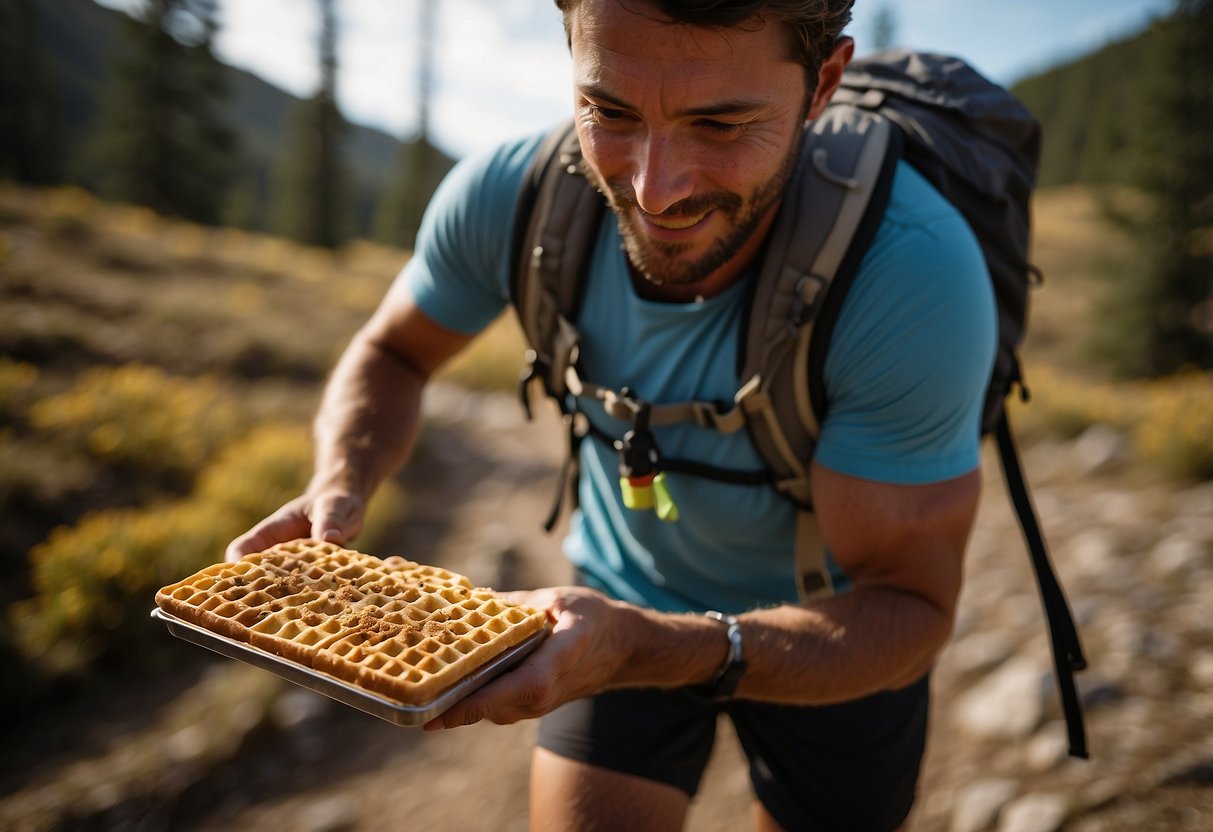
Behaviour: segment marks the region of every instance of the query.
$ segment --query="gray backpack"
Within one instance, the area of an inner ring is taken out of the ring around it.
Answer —
[[[578,138],[570,123],[552,132],[541,147],[524,181],[515,218],[512,299],[530,347],[519,393],[528,412],[527,386],[536,379],[559,405],[567,423],[569,452],[547,528],[553,527],[570,480],[575,480],[579,444],[587,434],[618,450],[624,502],[674,520],[678,512],[663,486],[662,473],[672,471],[739,483],[768,484],[797,505],[796,577],[802,598],[832,591],[810,501],[808,473],[818,429],[828,410],[822,377],[829,341],[846,293],[883,217],[897,161],[906,159],[964,214],[983,248],[999,309],[999,347],[983,413],[982,432],[996,435],[1008,487],[1031,553],[1050,627],[1055,668],[1069,730],[1070,754],[1087,757],[1084,726],[1073,673],[1087,666],[1070,610],[1053,571],[1021,471],[1003,403],[1014,386],[1027,398],[1017,353],[1025,331],[1028,294],[1041,275],[1028,261],[1029,205],[1039,152],[1040,126],[1018,100],[958,59],[898,50],[853,61],[827,110],[810,125],[751,290],[738,363],[739,389],[731,402],[650,403],[636,391],[604,389],[579,374],[577,318],[585,269],[606,209],[604,200],[583,174]],[[746,429],[766,464],[763,471],[728,470],[662,455],[650,428],[684,421],[724,433]],[[596,397],[610,414],[632,424],[622,437],[606,436],[578,414],[576,398]]]

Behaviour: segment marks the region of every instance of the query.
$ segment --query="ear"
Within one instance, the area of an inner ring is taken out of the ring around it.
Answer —
[[[817,118],[826,107],[841,82],[842,76],[854,53],[854,40],[849,37],[840,37],[831,53],[823,63],[819,71],[817,86],[807,115],[809,119]]]

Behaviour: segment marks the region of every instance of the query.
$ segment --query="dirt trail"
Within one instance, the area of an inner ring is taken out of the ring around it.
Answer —
[[[1049,678],[1044,628],[1021,539],[992,466],[970,554],[960,624],[935,676],[936,707],[914,832],[1100,832],[1213,830],[1213,634],[1208,626],[1213,579],[1213,486],[1184,489],[1066,473],[1069,449],[1031,449],[1028,466],[1041,472],[1034,486],[1056,561],[1076,606],[1093,669],[1083,678],[1095,761],[1066,761]],[[435,734],[393,726],[301,689],[283,685],[266,718],[248,732],[239,752],[160,804],[153,798],[91,814],[88,821],[57,826],[17,823],[16,829],[73,828],[326,832],[431,828],[449,831],[526,829],[533,722],[509,726],[478,725]],[[501,589],[562,583],[568,574],[559,552],[559,536],[542,532],[563,451],[561,426],[551,413],[527,424],[510,397],[468,394],[436,387],[428,405],[429,423],[403,483],[411,505],[380,554],[400,553],[453,569]],[[732,732],[724,729],[686,827],[693,832],[748,829],[750,797],[745,766]],[[986,733],[965,730],[974,710],[966,696],[1005,671],[1029,667],[1028,686],[984,694]],[[117,730],[91,742],[83,758],[109,745],[112,760],[121,760],[125,724],[129,742],[146,701],[134,696],[129,713],[112,713]],[[209,685],[260,690],[246,674],[267,675],[227,660],[213,664]],[[162,755],[214,727],[204,719],[155,750]],[[67,752],[47,765],[67,781],[86,777]],[[61,716],[84,732],[96,715],[83,711]],[[87,799],[105,804],[105,785],[80,786]],[[1031,707],[1018,734],[1006,731]],[[55,789],[43,788],[44,802],[61,798]]]
[[[290,789],[277,798],[258,793],[254,804],[218,811],[196,827],[217,832],[272,829],[318,832],[346,829],[373,832],[409,827],[459,830],[526,830],[528,822],[529,760],[535,728],[533,721],[510,726],[478,725],[432,734],[392,726],[302,692],[292,695],[305,715],[294,734],[324,732],[324,742],[348,760],[349,771],[328,778],[305,794]],[[429,399],[430,424],[402,481],[415,500],[391,547],[469,575],[476,581],[504,589],[565,583],[569,572],[559,553],[560,529],[549,536],[540,526],[550,510],[564,443],[560,421],[544,409],[531,424],[522,419],[517,403],[508,397],[471,395],[438,389]],[[687,828],[706,832],[745,829],[749,813],[749,787],[743,760],[732,734],[723,731],[700,798],[694,806]],[[229,795],[227,800],[239,805],[241,798]]]

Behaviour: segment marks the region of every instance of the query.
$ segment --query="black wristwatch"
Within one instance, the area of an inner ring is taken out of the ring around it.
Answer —
[[[742,630],[735,616],[712,610],[704,613],[705,616],[716,620],[727,626],[727,636],[729,643],[729,652],[726,660],[713,682],[697,687],[709,699],[718,701],[731,699],[747,667],[743,654]]]

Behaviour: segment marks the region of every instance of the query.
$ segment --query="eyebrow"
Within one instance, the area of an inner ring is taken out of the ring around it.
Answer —
[[[687,109],[678,113],[679,116],[700,117],[709,117],[725,115],[734,115],[753,112],[762,109],[768,102],[755,99],[736,98],[725,100],[711,104]],[[620,99],[598,85],[590,83],[577,85],[578,90],[584,95],[622,109],[636,111],[636,107]]]

